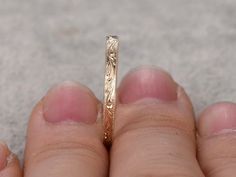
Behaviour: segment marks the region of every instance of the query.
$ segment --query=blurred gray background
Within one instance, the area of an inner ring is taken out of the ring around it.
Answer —
[[[93,90],[98,97],[102,98],[103,85],[104,55],[105,36],[109,34],[119,35],[121,40],[119,74],[119,80],[131,68],[141,65],[157,65],[169,71],[178,82],[183,85],[191,97],[197,114],[198,114],[208,105],[218,101],[236,101],[236,8],[236,0],[104,0],[100,1],[96,0],[1,0],[0,9],[0,139],[5,140],[13,151],[19,155],[21,159],[24,147],[28,117],[34,105],[53,84],[66,80],[75,80],[87,85]]]

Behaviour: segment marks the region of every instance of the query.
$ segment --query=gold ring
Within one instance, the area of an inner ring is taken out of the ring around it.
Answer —
[[[106,47],[105,68],[105,75],[104,94],[103,113],[103,117],[104,137],[104,144],[107,146],[111,146],[114,126],[114,122],[116,109],[116,96],[117,98],[116,91],[117,76],[118,62],[118,57],[119,41],[117,36],[107,36],[106,39]]]

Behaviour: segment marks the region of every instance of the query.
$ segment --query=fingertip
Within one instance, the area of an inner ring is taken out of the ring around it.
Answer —
[[[21,175],[21,171],[19,162],[17,156],[9,150],[9,149],[5,142],[1,141],[0,142],[0,176],[7,177],[12,177],[12,176],[16,177],[20,177]]]
[[[184,112],[188,113],[190,116],[194,116],[193,111],[193,107],[191,101],[189,97],[185,91],[172,77],[169,73],[161,68],[152,66],[142,66],[134,69],[129,72],[123,79],[118,89],[118,93],[119,103],[123,104],[138,103],[138,104],[161,103],[173,104],[175,105]]]
[[[177,176],[203,176],[196,159],[196,147],[194,115],[190,100],[183,88],[178,85],[168,73],[159,68],[149,67],[142,67],[134,70],[125,77],[121,83],[119,89],[119,97],[121,104],[118,104],[115,125],[113,142],[111,152],[112,161],[111,162],[111,176],[172,176],[174,171]],[[147,170],[150,165],[152,168]]]
[[[5,142],[1,141],[0,142],[0,170],[2,170],[6,167],[7,163],[7,158],[9,154],[9,150]]]
[[[68,81],[61,84],[59,84],[50,89],[44,98],[37,104],[33,111],[28,125],[27,138],[27,142],[25,152],[25,157],[24,170],[25,176],[32,176],[36,175],[41,176],[64,176],[68,175],[68,170],[71,177],[80,175],[85,176],[104,176],[107,171],[107,152],[102,142],[102,136],[101,125],[97,121],[100,102],[88,88],[80,84]]]

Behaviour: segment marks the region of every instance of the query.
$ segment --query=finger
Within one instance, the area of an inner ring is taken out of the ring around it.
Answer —
[[[198,123],[199,135],[198,139],[199,153],[199,158],[200,164],[203,170],[207,177],[235,177],[236,173],[236,112],[236,104],[230,103],[219,103],[211,106],[206,109],[201,115]]]
[[[0,143],[0,177],[22,177],[22,175],[18,159],[17,159],[16,155],[13,154],[8,148],[5,143],[1,142]]]
[[[87,177],[102,177],[106,176],[108,167],[107,152],[103,145],[102,141],[103,135],[100,123],[96,122],[98,111],[98,107],[99,103],[91,91],[87,88],[81,85],[70,82],[65,82],[65,83],[51,89],[41,102],[39,102],[35,109],[34,109],[29,123],[27,135],[27,142],[25,156],[25,177],[41,177],[45,176],[56,177],[66,177],[64,176],[76,177],[80,176]]]
[[[139,68],[127,75],[122,82],[119,89],[119,96],[121,104],[119,104],[117,111],[116,127],[114,135],[114,140],[111,151],[111,177],[129,176],[130,177],[165,176],[185,177],[189,176],[194,177],[202,177],[203,175],[196,159],[196,152],[194,119],[191,104],[183,89],[178,86],[167,73],[159,69],[151,68]]]

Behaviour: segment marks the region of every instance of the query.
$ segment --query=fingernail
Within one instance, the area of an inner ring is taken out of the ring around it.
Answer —
[[[6,167],[7,163],[7,158],[9,153],[8,148],[6,144],[4,142],[0,141],[0,170],[2,170]]]
[[[119,88],[119,99],[121,103],[131,103],[136,102],[142,100],[152,99],[164,101],[172,101],[177,100],[177,85],[169,74],[163,70],[159,68],[153,67],[149,67],[145,66],[147,67],[141,67],[137,68],[126,75],[122,81]]]
[[[48,91],[47,95],[44,97],[43,102],[43,110],[45,119],[49,122],[59,122],[70,121],[81,122],[91,124],[95,122],[97,117],[97,105],[98,103],[95,97],[89,89],[82,85],[71,81],[67,81],[63,83],[54,87]]]
[[[229,133],[234,132],[236,132],[236,104],[232,103],[225,103],[227,102],[223,103],[216,104],[210,107],[206,110],[205,110],[201,116],[201,126],[200,133],[203,135],[211,136],[212,135]]]

